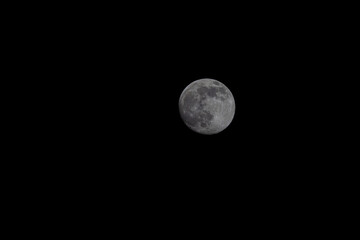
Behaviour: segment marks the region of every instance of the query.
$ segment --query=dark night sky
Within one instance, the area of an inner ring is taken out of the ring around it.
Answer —
[[[164,154],[164,148],[179,152],[178,146],[189,146],[192,152],[201,155],[202,150],[195,150],[208,147],[208,143],[221,146],[220,151],[238,151],[241,146],[246,146],[245,154],[262,154],[264,151],[257,152],[258,148],[282,154],[288,149],[297,148],[292,142],[300,143],[315,123],[313,114],[318,114],[316,95],[321,89],[325,80],[321,78],[322,72],[329,70],[323,61],[325,53],[321,38],[316,30],[305,22],[292,21],[289,16],[269,18],[271,14],[255,17],[252,13],[238,17],[234,16],[221,21],[217,18],[188,17],[188,21],[178,21],[177,17],[170,18],[166,25],[162,18],[124,24],[121,20],[96,28],[91,28],[80,36],[78,53],[81,58],[80,64],[76,65],[81,77],[76,76],[76,85],[84,95],[84,116],[90,114],[90,125],[103,142],[112,143],[114,139],[132,147],[150,149],[153,153]],[[207,137],[198,136],[187,129],[179,118],[177,102],[182,90],[191,82],[204,77],[217,79],[229,87],[235,96],[237,109],[234,121],[227,130],[217,136]],[[202,147],[190,147],[194,145]]]
[[[79,26],[72,24],[74,31],[68,48],[64,47],[63,67],[67,70],[65,80],[69,97],[67,113],[65,117],[64,140],[72,150],[75,161],[68,160],[74,174],[95,184],[89,184],[89,190],[100,182],[98,191],[105,192],[120,186],[139,195],[148,199],[150,195],[167,196],[169,203],[173,197],[185,201],[187,197],[206,199],[224,198],[261,208],[261,199],[276,196],[271,204],[287,204],[274,200],[281,196],[291,197],[306,189],[316,195],[318,172],[325,167],[321,154],[328,149],[323,140],[328,136],[326,118],[322,115],[328,110],[323,97],[332,80],[323,76],[325,72],[333,76],[337,73],[328,63],[330,58],[325,39],[326,26],[310,19],[311,12],[306,18],[294,11],[278,12],[255,8],[234,13],[224,11],[221,15],[202,10],[201,14],[167,13],[148,15],[125,17],[117,13],[103,13],[98,16],[91,14],[93,21],[79,21]],[[205,136],[194,133],[186,127],[180,118],[178,107],[178,100],[182,91],[190,82],[202,78],[213,78],[222,82],[232,91],[236,102],[236,111],[233,123],[224,131],[214,136]],[[243,200],[234,196],[240,192]]]
[[[216,19],[194,19],[188,22],[175,22],[163,26],[157,21],[144,21],[122,28],[122,22],[97,29],[90,28],[90,37],[85,32],[80,38],[78,51],[82,61],[76,66],[80,73],[76,76],[75,93],[81,92],[78,106],[73,110],[78,117],[74,128],[83,152],[96,164],[98,158],[105,158],[104,163],[99,163],[101,168],[114,170],[126,165],[130,172],[135,172],[144,178],[150,178],[154,174],[177,178],[184,174],[190,175],[185,179],[213,177],[223,179],[239,177],[239,171],[258,180],[273,179],[274,174],[286,178],[297,175],[305,169],[315,169],[322,164],[308,160],[312,152],[319,147],[317,140],[323,134],[321,121],[316,117],[323,109],[316,98],[323,81],[319,76],[326,66],[318,60],[322,50],[315,45],[321,40],[309,29],[305,31],[296,21],[270,20],[265,16],[250,20],[243,16],[236,21],[220,22]],[[232,91],[236,101],[236,115],[230,127],[216,136],[202,136],[191,131],[182,123],[178,111],[178,100],[182,91],[190,82],[204,77],[217,79],[225,84]]]
[[[67,234],[67,228],[83,234],[99,231],[102,237],[113,229],[116,235],[132,234],[165,235],[166,230],[174,234],[185,234],[189,228],[211,234],[220,228],[221,240],[234,230],[236,235],[285,235],[284,231],[307,234],[306,229],[318,229],[321,235],[335,228],[328,227],[350,217],[337,217],[336,212],[353,214],[353,209],[347,210],[349,195],[354,193],[357,174],[347,174],[357,160],[340,144],[354,146],[357,142],[340,134],[345,133],[357,138],[356,132],[348,123],[347,113],[357,114],[350,105],[359,94],[349,95],[350,84],[341,89],[340,83],[347,79],[357,80],[348,73],[344,65],[355,66],[356,62],[340,53],[345,52],[357,57],[351,46],[346,49],[348,38],[340,40],[349,25],[351,35],[357,32],[347,23],[339,24],[337,11],[327,9],[332,3],[320,4],[257,2],[227,4],[223,2],[200,4],[195,0],[189,5],[174,2],[162,3],[131,1],[127,3],[88,2],[81,3],[30,4],[35,11],[23,4],[17,4],[14,15],[4,17],[7,28],[12,28],[12,33],[3,35],[15,44],[3,46],[13,55],[4,61],[13,65],[9,79],[14,85],[14,92],[4,87],[4,108],[11,108],[10,114],[3,110],[4,119],[11,119],[14,126],[3,124],[4,131],[11,131],[11,138],[4,137],[4,189],[11,188],[11,192],[3,195],[16,205],[6,205],[12,216],[7,222],[18,229],[17,224],[27,225],[37,233]],[[236,105],[235,117],[227,129],[215,135],[200,135],[188,129],[181,119],[178,107],[179,96],[188,84],[202,78],[213,78],[225,84],[232,92]],[[25,9],[24,17],[17,19],[19,8]],[[18,21],[18,27],[10,26],[13,21]],[[6,162],[13,164],[13,169],[7,168]]]
[[[310,142],[316,141],[317,133],[312,130],[321,125],[314,116],[319,113],[321,100],[316,97],[317,93],[324,90],[324,80],[320,74],[331,69],[324,62],[327,56],[326,47],[321,31],[325,31],[324,26],[320,28],[313,22],[298,19],[296,12],[279,14],[263,11],[245,11],[241,14],[230,13],[217,16],[205,11],[201,14],[193,13],[186,15],[166,13],[152,17],[148,16],[139,19],[122,17],[117,14],[104,14],[99,17],[92,17],[93,21],[86,22],[80,21],[78,27],[75,23],[70,59],[67,64],[72,70],[70,82],[74,95],[78,95],[78,106],[74,106],[74,112],[80,116],[79,125],[79,136],[85,136],[86,141],[93,142],[106,149],[109,155],[121,156],[121,151],[131,152],[136,156],[149,151],[148,157],[154,159],[173,158],[172,154],[189,158],[200,159],[209,158],[216,162],[219,156],[226,160],[243,158],[296,157],[307,153],[302,150]],[[236,114],[233,122],[227,130],[215,136],[200,136],[188,130],[179,118],[177,102],[182,91],[190,82],[205,77],[217,79],[229,87],[236,99]]]

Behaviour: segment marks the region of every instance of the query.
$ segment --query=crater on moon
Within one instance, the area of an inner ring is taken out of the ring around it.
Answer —
[[[180,97],[179,106],[180,114],[184,122],[188,127],[196,132],[204,134],[214,134],[223,131],[231,122],[234,116],[235,110],[235,102],[232,94],[226,86],[217,80],[209,79],[201,79],[191,83],[185,88]]]

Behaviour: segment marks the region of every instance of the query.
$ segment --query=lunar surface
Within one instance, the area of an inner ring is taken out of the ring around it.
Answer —
[[[208,135],[219,133],[229,126],[233,119],[235,112],[235,103],[233,95],[225,85],[214,79],[205,78],[203,79],[197,80],[189,84],[182,93],[179,100],[179,109],[181,117],[185,124],[192,130],[198,133]]]

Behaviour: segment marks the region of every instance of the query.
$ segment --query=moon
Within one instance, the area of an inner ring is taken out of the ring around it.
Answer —
[[[227,128],[233,120],[235,113],[235,100],[230,90],[222,83],[216,80],[208,78],[202,78],[191,83],[182,91],[179,101],[179,107],[180,115],[187,127],[196,132],[201,134],[208,135],[216,134]]]

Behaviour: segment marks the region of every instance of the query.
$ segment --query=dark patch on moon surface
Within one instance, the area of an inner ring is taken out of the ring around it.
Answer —
[[[224,101],[230,98],[229,92],[225,89],[227,88],[221,87],[218,89],[218,92],[222,94],[221,96],[220,94],[220,98],[223,102]]]
[[[210,121],[212,120],[214,116],[207,111],[201,111],[199,117],[200,115],[200,126],[204,128],[209,126],[210,125]]]
[[[195,127],[198,122],[198,118],[193,116],[192,115],[191,117],[187,111],[184,115],[184,119],[187,124],[191,126]]]
[[[223,87],[213,87],[207,88],[209,87],[204,87],[202,86],[197,89],[198,94],[200,95],[202,100],[206,98],[206,95],[213,98],[217,97],[217,94],[218,92],[222,94],[227,96],[227,92],[225,88]],[[224,100],[226,99],[222,97],[221,99]]]
[[[203,110],[203,108],[205,105],[206,96],[204,95],[202,95],[199,103],[199,110]]]
[[[205,119],[209,121],[211,121],[214,117],[212,114],[207,111],[205,111]]]
[[[209,97],[216,97],[217,95],[217,93],[219,88],[215,87],[210,87],[209,91],[207,93]]]
[[[219,89],[218,87],[218,91],[223,94],[225,94],[223,95],[227,94],[227,92],[225,88],[224,87],[220,87]]]
[[[191,112],[194,114],[192,115],[189,114],[191,113],[186,111],[184,114],[184,119],[187,124],[193,127],[196,127],[199,122],[200,124],[200,126],[204,128],[209,126],[210,125],[210,121],[213,119],[213,115],[205,111]]]
[[[200,95],[200,102],[195,93],[188,93],[185,95],[182,108],[183,108],[183,110],[182,114],[185,121],[189,126],[195,127],[199,125],[204,128],[209,126],[210,125],[210,121],[214,118],[214,116],[204,109],[205,105],[206,96],[205,92],[201,92],[204,94]],[[198,108],[195,110],[191,109],[195,106]]]
[[[197,90],[197,92],[198,92],[200,96],[204,96],[208,91],[208,88],[203,86],[201,88],[200,86]]]

